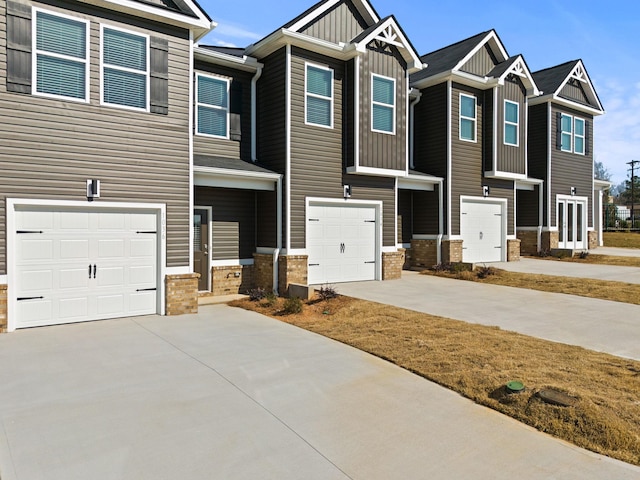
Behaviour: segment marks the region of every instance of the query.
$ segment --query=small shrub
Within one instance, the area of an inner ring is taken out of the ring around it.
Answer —
[[[265,304],[270,307],[274,306],[277,302],[278,296],[272,291],[265,293],[264,300],[265,298]]]
[[[545,249],[541,249],[538,253],[538,256],[542,258],[549,257],[550,255],[550,251]]]
[[[569,253],[563,250],[559,250],[553,254],[554,257],[560,259],[568,258],[570,256]]]
[[[265,289],[263,288],[254,288],[249,291],[249,297],[251,301],[259,301],[266,297],[267,293]]]
[[[488,276],[495,275],[496,271],[494,267],[493,267],[481,266],[483,267],[478,267],[476,270],[476,274],[478,278],[483,279],[487,278]]]
[[[283,307],[283,313],[288,315],[293,314],[297,314],[301,313],[303,308],[303,304],[301,299],[297,297],[290,297],[285,300]]]
[[[456,262],[451,264],[450,265],[450,269],[451,273],[458,274],[465,271],[469,271],[470,267],[461,262]]]
[[[321,301],[324,301],[335,298],[339,295],[338,294],[334,286],[330,285],[325,285],[320,287],[320,289],[318,293],[318,296]]]
[[[449,263],[440,263],[431,267],[431,269],[435,272],[449,272],[451,269],[451,264]]]
[[[579,258],[581,259],[585,259],[589,256],[589,252],[587,251],[583,251],[579,253]]]

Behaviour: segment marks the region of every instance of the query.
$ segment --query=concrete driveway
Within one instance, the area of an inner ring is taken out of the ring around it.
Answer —
[[[359,479],[552,479],[640,479],[640,468],[602,457],[558,441],[381,360],[341,344],[259,315],[223,306],[205,306],[198,315],[175,317],[146,317],[24,330],[0,336],[0,473],[1,480],[112,480]]]

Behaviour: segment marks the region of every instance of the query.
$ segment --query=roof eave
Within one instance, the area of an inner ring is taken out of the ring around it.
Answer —
[[[566,107],[596,116],[602,115],[606,113],[603,109],[599,109],[591,106],[586,105],[563,98],[554,93],[555,94],[544,94],[529,100],[529,106],[533,106],[549,102],[555,103]]]
[[[283,28],[273,33],[259,42],[247,48],[246,53],[251,56],[258,58],[263,58],[274,52],[285,45],[299,46],[308,50],[342,60],[347,60],[358,55],[358,51],[353,44],[334,43],[314,37],[289,30]]]
[[[256,58],[248,56],[238,57],[220,52],[209,50],[197,46],[194,50],[194,57],[197,59],[236,69],[250,72],[254,72],[263,66]]]

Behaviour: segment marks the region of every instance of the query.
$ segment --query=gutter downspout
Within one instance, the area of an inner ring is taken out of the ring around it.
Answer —
[[[421,101],[422,92],[418,90],[417,98],[410,103],[410,107],[409,140],[409,149],[408,149],[410,157],[409,164],[411,169],[415,169],[414,156],[414,142],[415,134],[414,130],[415,120],[415,106]]]
[[[277,245],[273,255],[273,290],[278,296],[279,284],[279,257],[282,246],[282,176],[281,174],[276,183],[277,207],[277,220],[276,225],[277,231],[276,235],[277,239]]]
[[[444,179],[440,179],[438,183],[439,201],[439,230],[437,238],[437,264],[440,264],[442,261],[442,250],[443,228],[444,217],[443,208],[443,204],[444,196],[443,191]]]
[[[256,72],[251,81],[251,156],[252,162],[257,162],[257,82],[261,76],[263,68],[262,65],[258,65]]]

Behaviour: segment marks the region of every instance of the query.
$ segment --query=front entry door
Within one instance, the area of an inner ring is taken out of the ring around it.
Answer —
[[[198,289],[201,291],[207,291],[209,287],[209,213],[207,209],[194,209],[193,221],[194,263],[194,272],[200,274]]]
[[[563,198],[558,200],[557,210],[559,237],[559,248],[574,249],[587,249],[586,239],[587,235],[586,231],[587,223],[586,219],[587,207],[587,203],[586,199]]]

